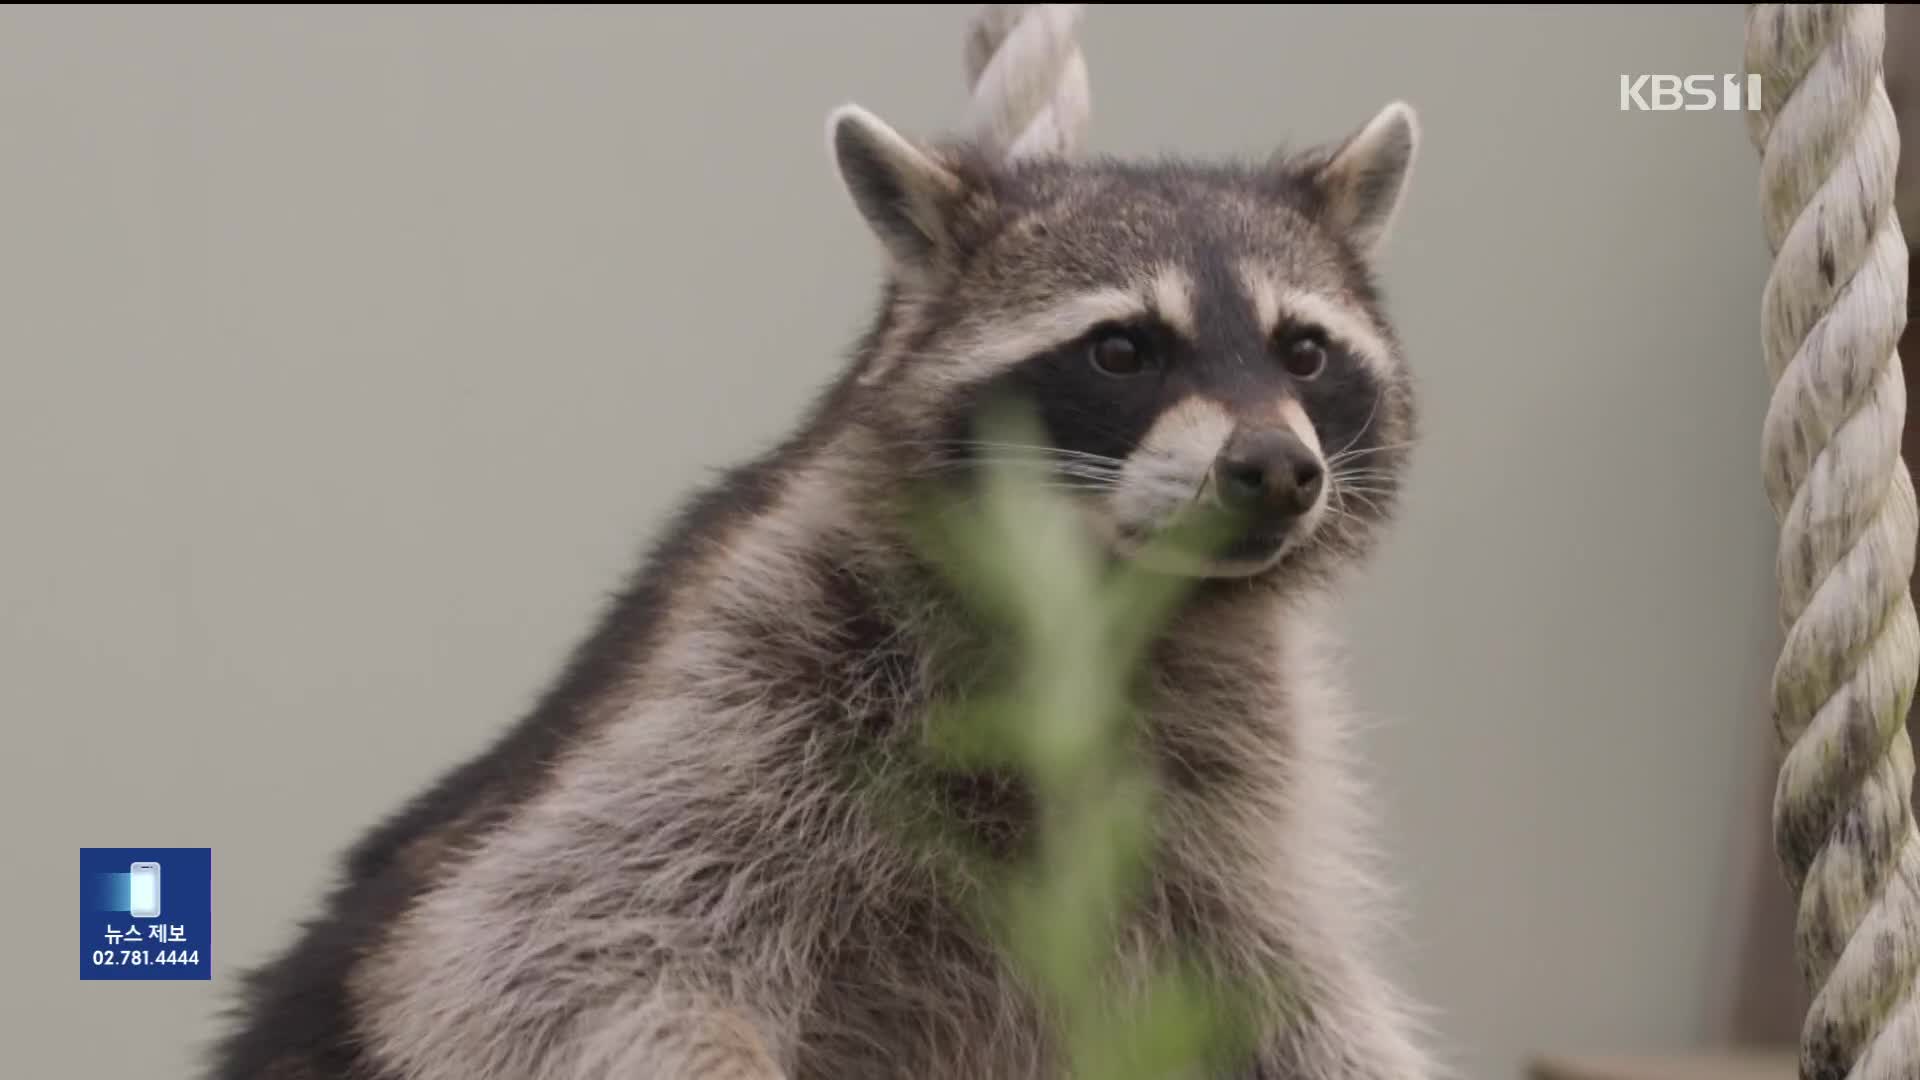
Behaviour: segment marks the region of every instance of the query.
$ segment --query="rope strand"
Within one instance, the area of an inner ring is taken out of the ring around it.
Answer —
[[[992,4],[979,7],[967,37],[965,51],[966,71],[971,97],[967,126],[978,144],[1006,159],[1075,155],[1084,141],[1090,114],[1090,93],[1085,59],[1075,38],[1086,7],[1082,4]]]
[[[1773,392],[1762,435],[1763,479],[1781,529],[1776,571],[1785,637],[1774,675],[1774,723],[1784,753],[1774,801],[1775,850],[1798,903],[1795,949],[1814,998],[1801,1035],[1802,1080],[1910,1080],[1920,1072],[1920,841],[1910,801],[1914,763],[1905,724],[1920,663],[1920,629],[1909,590],[1917,541],[1914,485],[1899,453],[1907,400],[1897,342],[1906,320],[1907,248],[1892,204],[1900,138],[1883,81],[1884,6],[1755,4],[1746,13],[1746,68],[1761,77],[1761,108],[1748,114],[1750,138],[1761,154],[1761,206],[1766,239],[1775,260],[1762,297],[1764,357]]]

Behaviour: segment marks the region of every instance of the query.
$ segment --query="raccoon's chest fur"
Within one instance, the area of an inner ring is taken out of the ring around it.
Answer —
[[[859,812],[847,837],[869,857],[836,864],[841,880],[833,904],[843,904],[790,1058],[794,1080],[894,1078],[1053,1080],[1062,1074],[1049,1022],[966,908],[978,881],[939,873],[945,866],[913,846],[889,814],[902,804],[884,803]],[[1207,961],[1213,971],[1260,995],[1278,985],[1296,936],[1286,912],[1296,909],[1282,886],[1271,840],[1287,809],[1272,785],[1287,783],[1283,698],[1246,692],[1259,676],[1222,681],[1224,655],[1205,648],[1176,648],[1160,660],[1152,688],[1155,762],[1166,795],[1151,880],[1118,936],[1110,977],[1116,998],[1177,959]],[[967,843],[997,859],[1026,860],[1033,803],[1018,783],[1003,777],[903,768],[925,800],[905,804],[937,815]],[[905,746],[929,695],[915,694],[892,719]]]
[[[739,537],[711,572],[688,575],[645,663],[592,707],[600,713],[553,759],[546,784],[489,830],[456,847],[350,977],[357,1040],[407,1080],[553,1075],[555,1043],[591,1047],[622,1038],[623,1011],[643,1011],[660,970],[711,961],[715,995],[757,1002],[769,1030],[790,1033],[773,1051],[796,1079],[1036,1077],[1055,1075],[1036,1007],[967,914],[953,878],[901,831],[897,804],[863,796],[877,777],[916,794],[904,805],[935,812],[1008,858],[1018,854],[1028,804],[1016,783],[934,770],[914,757],[917,729],[940,675],[921,650],[921,630],[875,614],[865,587],[835,557],[837,538],[808,525],[827,508],[803,492],[787,499],[796,517]],[[1294,756],[1293,700],[1273,666],[1271,612],[1224,609],[1158,663],[1149,693],[1167,791],[1161,858],[1141,912],[1123,942],[1118,978],[1171,943],[1198,944],[1240,980],[1268,981],[1287,946],[1288,898],[1274,885]]]

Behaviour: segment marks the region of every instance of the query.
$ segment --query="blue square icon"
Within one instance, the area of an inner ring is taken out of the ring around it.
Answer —
[[[211,979],[211,851],[207,848],[83,848],[80,852],[80,976],[84,980],[160,981]]]

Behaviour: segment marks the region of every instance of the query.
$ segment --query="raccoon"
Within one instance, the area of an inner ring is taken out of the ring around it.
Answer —
[[[1060,478],[1098,550],[1192,584],[1154,648],[1138,693],[1152,763],[1166,791],[1150,881],[1115,962],[1165,946],[1187,947],[1251,995],[1259,1045],[1220,1075],[1301,1080],[1423,1080],[1436,1074],[1414,1007],[1373,957],[1386,894],[1367,847],[1369,801],[1347,749],[1349,715],[1334,682],[1323,607],[1392,521],[1417,430],[1414,383],[1382,297],[1376,258],[1403,203],[1419,137],[1414,110],[1396,101],[1339,141],[1248,160],[990,159],[965,142],[908,137],[855,104],[831,112],[828,154],[885,270],[873,319],[788,437],[693,496],[528,716],[362,838],[343,858],[336,890],[286,951],[250,974],[207,1065],[216,1080],[881,1080],[1042,1080],[1065,1068],[1039,1004],[966,912],[959,882],[901,834],[852,778],[877,761],[1000,858],[1020,855],[1033,809],[1016,777],[931,764],[914,752],[931,702],[963,685],[980,627],[911,541],[902,494],[930,483],[958,490],[1007,452],[975,437],[981,411],[1004,399],[1029,402],[1043,438],[1019,449]],[[1155,545],[1177,522],[1217,514],[1241,523],[1224,549]]]

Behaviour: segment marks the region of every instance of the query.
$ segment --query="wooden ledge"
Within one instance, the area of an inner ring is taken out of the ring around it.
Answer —
[[[1531,1061],[1526,1074],[1529,1080],[1799,1080],[1796,1049],[1711,1052],[1669,1055],[1577,1056],[1545,1055]]]

